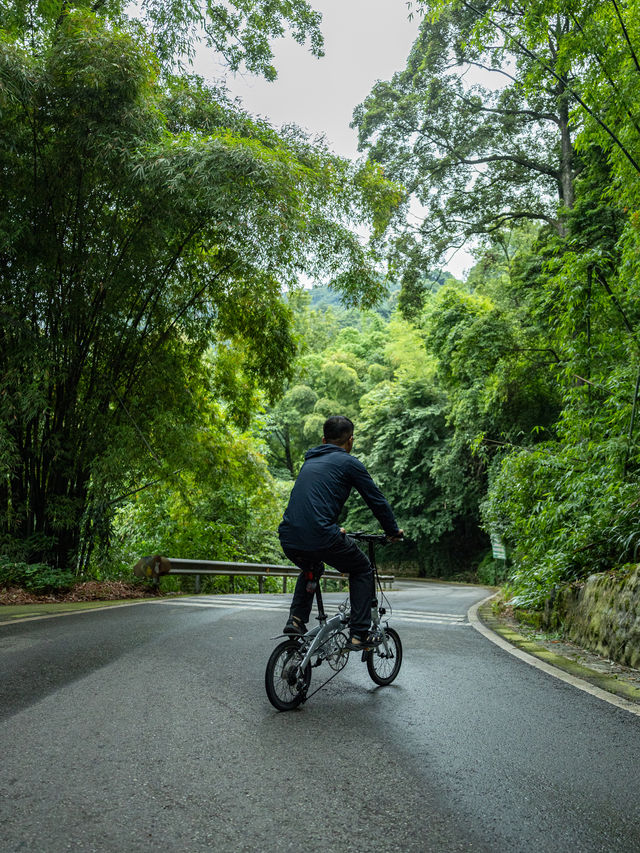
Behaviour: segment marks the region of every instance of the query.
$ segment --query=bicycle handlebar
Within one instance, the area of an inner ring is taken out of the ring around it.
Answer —
[[[374,543],[384,544],[391,541],[389,537],[385,534],[370,534],[363,531],[358,531],[345,534],[353,538],[361,541],[376,542]]]

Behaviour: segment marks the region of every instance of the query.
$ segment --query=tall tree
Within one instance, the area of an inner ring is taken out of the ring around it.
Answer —
[[[327,278],[356,301],[374,301],[383,288],[372,255],[348,227],[359,219],[379,231],[398,198],[398,189],[382,180],[375,169],[353,167],[293,130],[281,135],[237,110],[221,93],[196,80],[159,77],[155,57],[140,35],[89,11],[65,11],[37,50],[26,50],[22,40],[4,30],[0,44],[0,168],[3,203],[0,215],[0,374],[2,378],[0,443],[2,535],[22,547],[28,557],[68,566],[78,552],[91,492],[108,479],[99,461],[119,446],[160,461],[167,442],[167,413],[187,420],[193,397],[189,386],[201,376],[201,356],[214,340],[221,351],[234,341],[242,355],[244,376],[275,395],[291,368],[294,346],[290,329],[290,311],[280,298],[283,285],[296,286],[299,270]]]
[[[548,20],[534,56],[523,40],[523,12],[517,5],[502,3],[478,6],[466,0],[453,0],[444,4],[421,4],[425,17],[405,70],[395,74],[390,82],[379,82],[353,115],[362,147],[373,162],[383,164],[388,174],[403,183],[422,209],[410,212],[391,253],[395,264],[404,271],[404,304],[411,305],[424,287],[425,270],[442,264],[447,252],[474,239],[526,221],[543,223],[564,234],[564,212],[574,205],[574,180],[581,167],[575,148],[576,118],[571,116],[568,86],[574,74],[563,50],[574,24],[566,13]],[[495,87],[472,82],[477,72],[495,80]]]

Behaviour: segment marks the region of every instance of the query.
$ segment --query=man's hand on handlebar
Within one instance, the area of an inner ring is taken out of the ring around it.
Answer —
[[[351,537],[351,538],[363,541],[372,541],[382,544],[401,541],[404,537],[404,531],[400,528],[396,534],[392,536],[385,533],[381,534],[372,534],[361,531],[353,531],[348,533],[345,528],[340,528],[341,533]]]

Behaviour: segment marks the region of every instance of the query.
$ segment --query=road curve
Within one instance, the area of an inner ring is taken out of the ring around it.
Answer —
[[[2,850],[38,853],[172,851],[355,851],[524,851],[625,853],[640,849],[640,807],[635,776],[640,757],[639,719],[532,668],[489,642],[469,625],[466,613],[488,591],[477,587],[406,582],[388,596],[395,611],[391,621],[402,637],[406,659],[393,686],[377,689],[355,656],[340,674],[296,712],[280,714],[269,705],[263,687],[264,665],[287,612],[287,596],[204,596],[0,626],[0,728]],[[332,673],[315,670],[311,688]]]

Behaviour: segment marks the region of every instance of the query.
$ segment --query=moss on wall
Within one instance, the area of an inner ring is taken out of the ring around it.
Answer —
[[[626,666],[640,668],[640,566],[633,565],[620,572],[591,575],[584,583],[561,588],[547,603],[543,618],[544,628],[555,631],[561,630],[566,637],[581,646]]]

